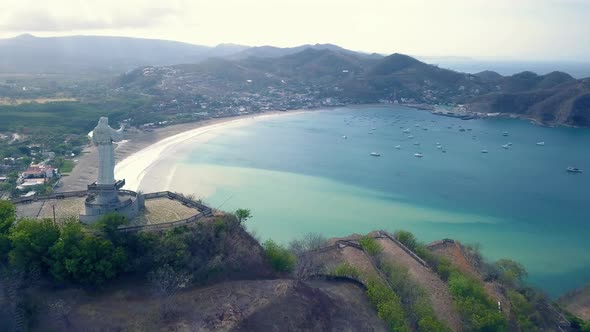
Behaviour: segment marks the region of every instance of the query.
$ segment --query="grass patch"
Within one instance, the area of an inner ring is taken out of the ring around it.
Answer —
[[[342,263],[338,265],[329,273],[336,276],[347,277],[351,277],[356,279],[360,279],[362,277],[362,273],[361,272],[358,268],[353,266],[348,263]]]
[[[65,173],[70,173],[73,169],[75,166],[75,164],[73,160],[65,159],[59,168],[60,173],[64,174]]]

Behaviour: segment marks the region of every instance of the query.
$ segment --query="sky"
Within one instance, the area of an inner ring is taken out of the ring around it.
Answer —
[[[354,50],[387,54],[396,52],[415,55],[435,56],[501,57],[511,59],[588,61],[590,57],[590,0],[206,0],[103,0],[97,1],[51,0],[0,0],[0,38],[8,38],[24,33],[40,36],[89,35],[111,35],[174,40],[211,46],[221,43],[232,43],[252,46],[269,45],[286,47],[304,44],[330,43]]]

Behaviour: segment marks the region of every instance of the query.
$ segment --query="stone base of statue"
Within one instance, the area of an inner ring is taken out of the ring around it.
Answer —
[[[125,185],[125,180],[121,180],[111,185],[105,184],[97,184],[96,182],[88,186],[88,195],[85,201],[85,214],[80,214],[80,221],[86,224],[92,223],[96,221],[106,214],[115,212],[125,216],[130,220],[136,217],[144,207],[144,199],[142,195],[132,191],[119,189]]]

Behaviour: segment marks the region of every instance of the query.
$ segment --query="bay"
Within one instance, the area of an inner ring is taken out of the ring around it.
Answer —
[[[523,263],[529,272],[529,280],[554,296],[590,281],[590,178],[587,173],[571,174],[564,171],[569,165],[590,171],[590,129],[548,128],[513,119],[481,119],[465,121],[398,106],[358,106],[277,116],[225,129],[221,127],[204,142],[188,140],[175,147],[174,155],[166,160],[166,181],[152,181],[146,175],[139,188],[145,191],[166,189],[195,194],[214,207],[230,211],[240,208],[251,208],[254,218],[246,222],[262,239],[271,238],[285,243],[308,232],[318,232],[331,237],[380,229],[390,230],[407,229],[425,242],[449,237],[467,243],[479,243],[485,256],[492,260],[507,257]],[[379,153],[380,157],[370,156],[371,151]],[[423,153],[423,158],[414,157],[414,153]],[[501,146],[510,143],[508,150]]]

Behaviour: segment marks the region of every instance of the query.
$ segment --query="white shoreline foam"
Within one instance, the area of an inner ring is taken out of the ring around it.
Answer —
[[[207,139],[213,137],[222,130],[240,127],[254,122],[273,117],[301,113],[300,111],[293,112],[262,114],[236,119],[231,119],[218,123],[207,125],[186,131],[163,139],[128,156],[116,164],[115,169],[116,178],[125,179],[125,189],[138,190],[146,174],[148,174],[153,166],[166,156],[173,152],[173,148],[178,147],[184,142],[207,134]],[[173,177],[171,173],[166,176],[168,181]],[[167,189],[167,183],[162,188],[162,190]],[[173,167],[169,169],[173,171]]]

